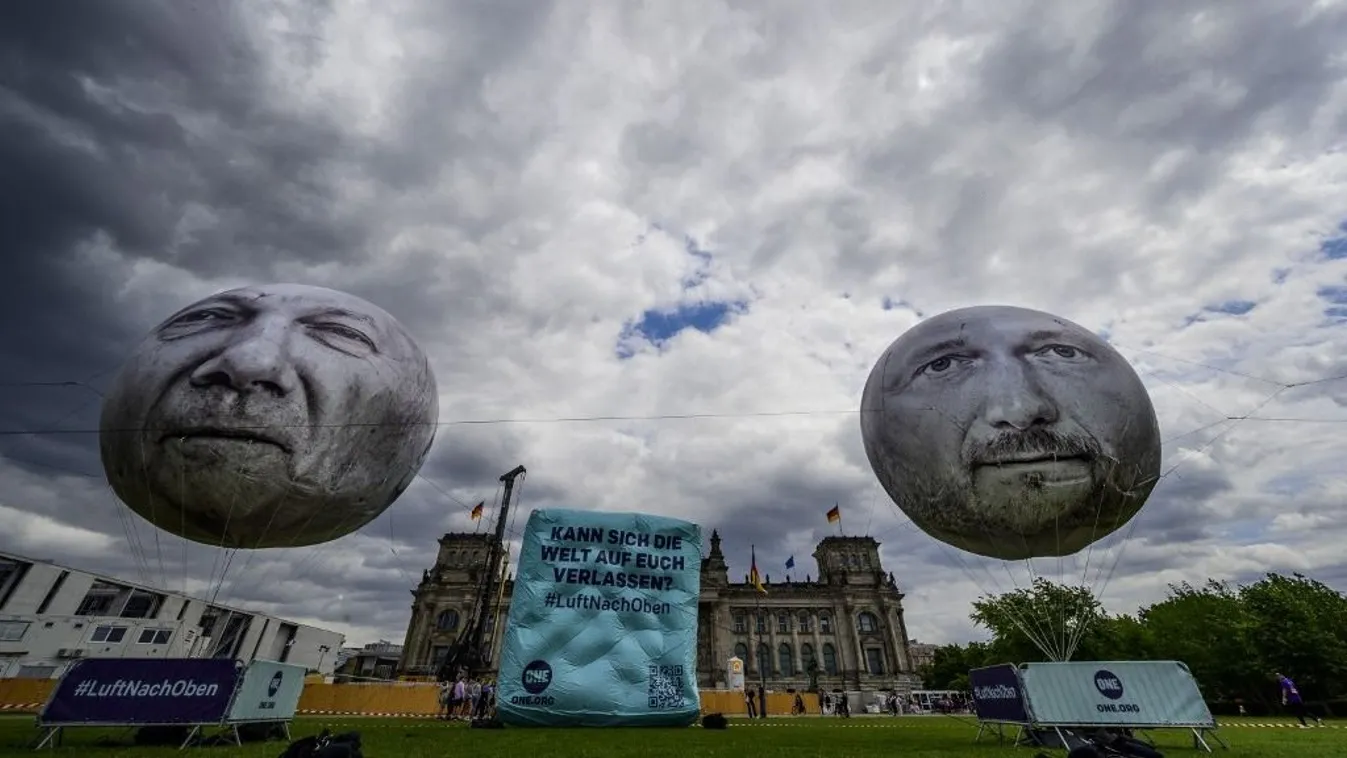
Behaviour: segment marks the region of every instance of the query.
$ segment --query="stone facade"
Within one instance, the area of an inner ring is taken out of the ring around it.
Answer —
[[[900,590],[879,561],[879,543],[870,537],[826,537],[812,554],[818,566],[817,580],[806,574],[805,581],[766,581],[766,594],[756,591],[744,575],[742,582],[731,582],[718,533],[713,532],[702,565],[698,644],[698,679],[703,688],[725,688],[728,659],[735,654],[745,662],[746,682],[765,682],[770,689],[807,688],[813,683],[822,689],[872,690],[894,688],[905,691],[919,686],[909,645]],[[473,612],[473,599],[481,582],[492,535],[459,533],[442,536],[436,565],[426,572],[413,594],[413,612],[399,664],[406,675],[431,675]],[[493,607],[488,632],[492,650],[490,661],[498,661],[501,636],[493,632],[504,625],[514,582],[507,577]]]
[[[934,663],[935,652],[938,646],[930,643],[922,643],[916,640],[909,641],[912,664],[915,670],[919,670]]]

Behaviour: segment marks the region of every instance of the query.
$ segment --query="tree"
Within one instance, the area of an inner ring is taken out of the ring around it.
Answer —
[[[993,635],[991,642],[939,647],[932,663],[920,672],[930,688],[965,689],[968,669],[999,663],[1069,658],[1076,660],[1176,660],[1188,665],[1209,700],[1274,703],[1279,694],[1272,673],[1281,672],[1295,680],[1308,700],[1347,699],[1347,596],[1302,575],[1267,574],[1261,581],[1238,588],[1211,579],[1198,588],[1186,583],[1169,586],[1169,597],[1132,615],[1108,615],[1088,588],[1057,584],[1040,577],[1030,587],[975,600],[970,618]]]
[[[1155,658],[1153,637],[1150,630],[1138,616],[1125,615],[1105,616],[1093,623],[1084,636],[1073,657],[1078,660],[1147,660]]]
[[[1227,700],[1254,694],[1259,678],[1266,679],[1258,648],[1252,637],[1254,621],[1247,612],[1239,595],[1226,584],[1211,579],[1200,590],[1187,583],[1171,585],[1168,599],[1142,610],[1139,617],[1150,637],[1152,658],[1179,660],[1187,665],[1203,688],[1207,699]]]
[[[1238,594],[1248,621],[1247,635],[1253,647],[1262,653],[1262,669],[1259,673],[1265,689],[1271,689],[1271,673],[1280,672],[1294,679],[1304,695],[1312,699],[1330,699],[1347,695],[1347,689],[1341,684],[1347,674],[1347,598],[1332,588],[1297,573],[1290,577],[1269,573],[1259,582],[1242,587]]]
[[[1007,662],[1067,659],[1076,644],[1098,646],[1090,636],[1099,632],[1095,627],[1106,618],[1100,603],[1089,588],[1059,584],[1039,576],[1029,588],[1018,589],[998,596],[984,596],[973,603],[972,621],[993,634],[993,650]]]
[[[989,646],[985,643],[972,642],[967,645],[952,644],[939,647],[934,651],[932,663],[923,666],[918,672],[926,689],[963,691],[969,689],[968,671],[991,663]]]

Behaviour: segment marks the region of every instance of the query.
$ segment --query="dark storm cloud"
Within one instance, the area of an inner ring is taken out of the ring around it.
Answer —
[[[336,207],[334,183],[342,173],[370,176],[393,189],[406,189],[436,173],[438,162],[424,160],[425,143],[443,141],[418,129],[445,128],[444,102],[457,102],[462,112],[483,113],[479,96],[464,104],[489,69],[521,44],[546,9],[535,2],[502,12],[480,4],[457,7],[472,18],[433,18],[475,42],[468,66],[430,67],[400,94],[406,119],[391,142],[372,143],[345,136],[335,116],[297,115],[269,88],[258,45],[236,5],[148,0],[130,4],[83,3],[76,14],[64,4],[7,3],[0,10],[0,217],[6,296],[0,299],[0,331],[7,358],[0,367],[0,430],[94,429],[97,425],[102,390],[128,350],[154,325],[142,313],[169,314],[187,300],[171,291],[132,312],[115,299],[121,284],[80,253],[89,244],[113,250],[127,261],[162,261],[198,276],[269,280],[280,263],[352,262],[373,254],[371,236],[385,230],[369,207]],[[298,555],[270,552],[237,559],[218,599],[232,601],[270,585],[258,577],[294,576],[296,568],[373,595],[389,590],[388,604],[372,610],[405,612],[407,580],[434,560],[434,544],[426,534],[449,526],[448,513],[461,509],[444,491],[480,490],[489,500],[499,474],[514,464],[517,439],[507,433],[474,445],[448,428],[423,471],[435,487],[419,481],[370,532]],[[175,589],[188,577],[219,579],[224,553],[157,532],[121,506],[103,484],[95,434],[0,436],[0,454],[38,476],[71,475],[92,483],[87,498],[55,496],[40,504],[45,514],[62,522],[113,535],[119,546],[110,553],[69,556],[78,565]],[[374,271],[348,290],[386,307],[423,339],[439,338],[445,304],[470,304],[487,289],[482,267],[456,266],[444,291],[426,287],[441,250],[411,250],[400,268]],[[491,124],[478,115],[474,132],[456,150],[499,172],[515,170],[509,145],[499,140],[482,149]],[[467,224],[471,219],[426,199],[406,215]],[[78,386],[17,386],[36,382],[78,382]],[[287,601],[280,589],[261,600]],[[310,24],[326,12],[313,4]],[[371,572],[351,569],[367,558]]]
[[[903,139],[880,140],[866,146],[856,161],[877,184],[897,176],[936,188],[909,211],[940,232],[941,249],[901,250],[908,265],[936,267],[955,277],[962,262],[947,251],[992,248],[1003,242],[997,217],[1021,180],[1016,162],[1017,149],[1048,140],[1071,139],[1076,152],[1091,153],[1094,165],[1136,177],[1119,190],[1118,204],[1140,204],[1150,218],[1178,220],[1191,209],[1190,201],[1247,141],[1283,130],[1299,131],[1312,122],[1341,79],[1340,40],[1347,31],[1347,11],[1336,7],[1310,15],[1298,6],[1206,4],[1199,8],[1117,2],[1103,16],[1097,38],[1085,41],[1044,20],[1061,9],[1050,3],[1014,19],[998,18],[995,41],[967,72],[966,95],[930,124],[902,124]],[[956,144],[991,138],[1005,146],[1000,164],[970,168],[954,192],[945,191],[934,164]],[[1130,250],[1122,249],[1092,262],[1072,284],[1083,295],[1113,287],[1120,274],[1138,266]],[[840,251],[845,261],[869,262],[886,259],[899,251],[852,244]],[[764,255],[774,243],[798,235],[802,220],[783,222],[761,244]],[[982,134],[946,127],[961,120]],[[1163,157],[1166,171],[1146,174]],[[887,64],[892,56],[887,47],[876,54]]]
[[[1158,544],[1177,544],[1194,541],[1211,536],[1229,518],[1230,514],[1215,512],[1220,506],[1219,498],[1234,491],[1235,486],[1225,471],[1180,467],[1161,480],[1136,518],[1131,537]]]
[[[207,3],[141,2],[130,4],[82,3],[78,14],[59,4],[16,3],[0,4],[0,208],[4,208],[0,255],[5,264],[6,297],[0,299],[0,332],[7,354],[0,372],[0,383],[85,381],[95,390],[149,325],[130,319],[114,298],[119,285],[79,256],[80,245],[105,243],[133,258],[166,260],[201,273],[247,274],[260,271],[263,257],[282,249],[324,260],[343,256],[338,220],[284,214],[286,195],[315,196],[295,175],[335,143],[330,128],[280,119],[251,94],[262,91],[252,50],[237,18]],[[96,397],[89,389],[6,388],[0,394],[0,429],[43,429],[55,425],[89,428],[98,415]],[[90,439],[69,436],[44,440],[6,438],[4,449],[87,471],[95,462]],[[210,208],[222,222],[190,243],[173,245],[177,225],[192,205]],[[250,159],[244,168],[232,167],[232,157],[245,153]],[[210,126],[190,129],[183,125],[193,118]]]
[[[1334,8],[1312,17],[1301,7],[1270,4],[1227,5],[1187,8],[1119,2],[1112,4],[1101,33],[1084,51],[1076,41],[1062,38],[1055,27],[1038,25],[1032,13],[1022,17],[1023,26],[1003,38],[982,60],[987,103],[1064,126],[1075,134],[1121,147],[1135,141],[1187,146],[1198,151],[1221,152],[1263,130],[1300,127],[1310,122],[1342,75],[1335,62],[1342,35],[1347,31],[1347,13]],[[1262,117],[1273,112],[1278,122],[1270,122]]]

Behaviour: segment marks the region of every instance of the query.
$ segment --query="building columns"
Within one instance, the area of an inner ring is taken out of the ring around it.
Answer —
[[[889,633],[888,635],[893,646],[894,654],[894,674],[910,671],[911,667],[906,655],[906,648],[903,640],[898,636],[897,631],[898,623],[885,619],[885,626]]]
[[[749,642],[748,659],[745,669],[756,677],[761,677],[762,673],[759,669],[760,657],[758,653],[761,642],[761,636],[758,625],[761,614],[750,611],[747,615],[748,621]]]
[[[770,644],[768,648],[768,672],[771,678],[775,679],[783,673],[779,671],[778,634],[778,620],[779,612],[769,615],[768,626]]]
[[[793,611],[790,617],[791,624],[792,658],[794,670],[791,675],[794,676],[805,671],[805,667],[803,658],[800,647],[799,636],[799,618],[797,612]]]

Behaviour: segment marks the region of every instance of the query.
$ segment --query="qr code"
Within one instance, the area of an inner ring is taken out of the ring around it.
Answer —
[[[648,705],[649,709],[669,709],[681,707],[683,703],[684,675],[683,665],[649,665]]]

